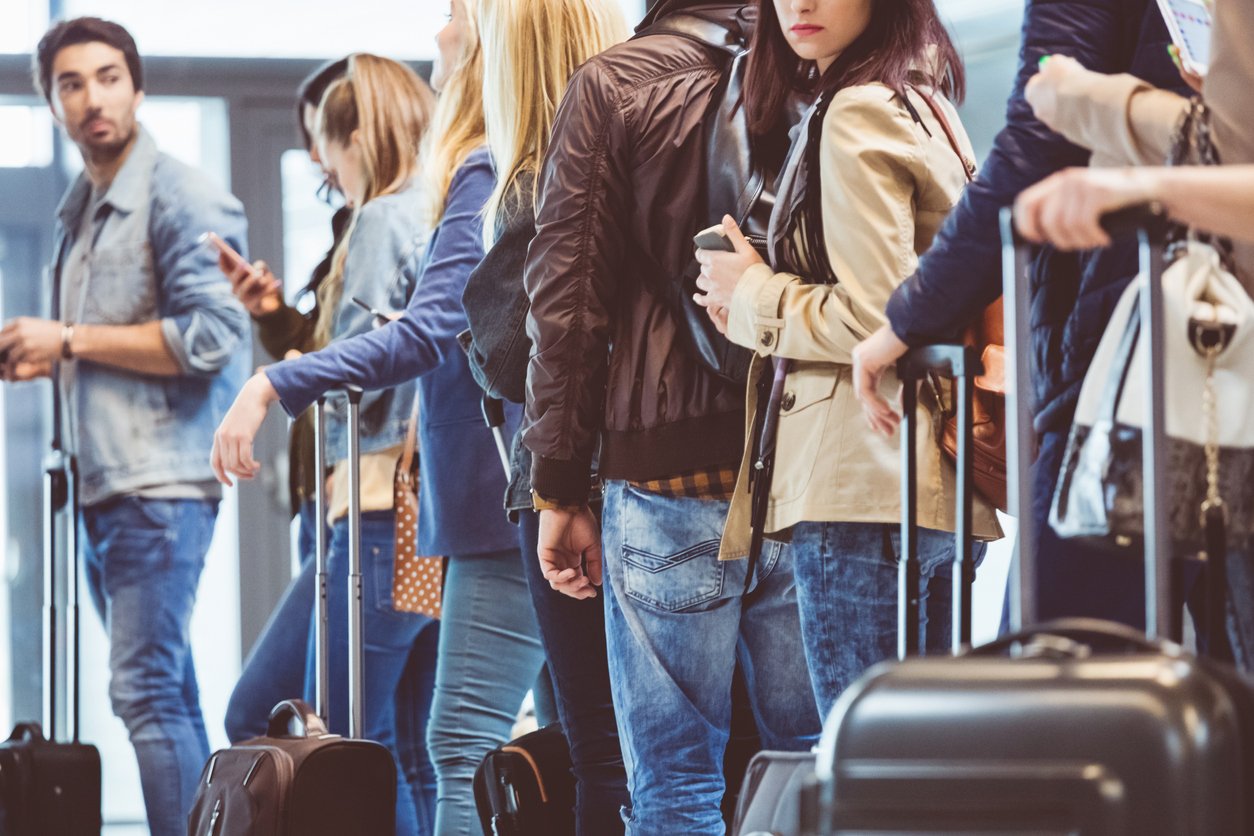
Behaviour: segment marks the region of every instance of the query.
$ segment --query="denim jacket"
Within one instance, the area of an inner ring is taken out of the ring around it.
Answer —
[[[434,230],[417,267],[418,283],[401,319],[351,339],[336,340],[319,351],[265,368],[286,412],[295,417],[330,387],[352,382],[368,390],[418,380],[422,408],[418,442],[421,447],[418,548],[419,554],[459,556],[516,548],[517,534],[500,510],[499,499],[506,485],[496,448],[479,412],[481,391],[473,379],[465,354],[457,347],[456,335],[468,326],[461,302],[468,276],[483,257],[482,210],[496,180],[489,152],[484,147],[470,154],[452,177],[442,218]],[[510,408],[506,415],[506,435],[516,431],[520,409]]]
[[[373,315],[350,300],[355,297],[381,312],[403,311],[415,288],[431,230],[424,219],[423,188],[417,178],[400,191],[376,198],[363,205],[348,231],[349,239],[341,299],[336,312],[331,345],[371,331],[375,326]],[[362,453],[379,452],[403,443],[417,387],[412,379],[391,387],[365,392],[361,402],[360,444]],[[328,461],[335,462],[347,459],[347,400],[342,391],[327,391],[327,437]],[[341,383],[354,379],[346,372],[338,378]],[[269,368],[275,370],[286,366],[282,363]]]
[[[170,484],[213,483],[209,457],[214,431],[242,383],[248,362],[249,320],[217,266],[215,254],[197,241],[202,232],[214,231],[244,253],[247,227],[241,204],[199,172],[160,152],[149,134],[141,128],[136,143],[103,198],[79,293],[60,302],[74,322],[125,325],[160,320],[165,343],[182,369],[180,375],[152,376],[78,359],[61,374],[71,448],[77,456],[81,502],[87,506],[121,493]],[[91,183],[83,173],[69,189],[58,208],[53,270],[55,287],[61,288],[64,262],[80,229],[91,198]]]

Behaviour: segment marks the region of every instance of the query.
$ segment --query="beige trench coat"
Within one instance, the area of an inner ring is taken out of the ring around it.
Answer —
[[[877,83],[844,89],[833,96],[821,130],[821,179],[824,234],[837,285],[806,284],[804,279],[760,264],[748,269],[735,290],[729,310],[729,339],[757,352],[750,380],[755,380],[766,355],[793,359],[779,424],[775,471],[765,529],[775,535],[802,521],[897,523],[900,519],[900,438],[885,438],[870,431],[852,389],[850,364],[853,347],[886,322],[885,309],[891,292],[910,275],[966,183],[963,165],[925,101],[913,91],[910,99],[928,127],[924,131],[890,89]],[[926,389],[920,396],[918,449],[920,526],[952,532],[954,525],[955,473],[939,449],[936,401]],[[752,459],[747,445],[719,556],[731,560],[748,554],[750,498],[747,478]],[[976,496],[974,526],[976,536],[987,540],[1001,535],[993,508]],[[955,111],[941,96],[935,96],[968,159],[975,156]],[[755,387],[750,384],[747,397],[750,422],[757,407]],[[898,386],[894,376],[886,375],[884,391],[896,399]]]

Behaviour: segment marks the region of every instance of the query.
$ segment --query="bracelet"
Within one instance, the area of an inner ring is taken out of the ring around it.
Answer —
[[[66,360],[73,359],[72,341],[74,332],[74,324],[68,323],[62,323],[61,344],[61,359]]]

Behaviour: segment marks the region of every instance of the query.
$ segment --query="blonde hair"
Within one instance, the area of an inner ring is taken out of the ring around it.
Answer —
[[[485,207],[484,238],[486,248],[495,242],[497,227],[506,221],[509,198],[523,175],[538,175],[545,155],[559,104],[573,72],[588,59],[628,37],[628,26],[617,0],[480,0],[481,37],[486,55],[483,96],[487,139],[498,173],[497,184]]]
[[[330,84],[323,95],[314,121],[318,142],[348,146],[356,132],[366,189],[361,203],[354,207],[352,219],[333,256],[331,269],[318,290],[320,312],[314,330],[315,345],[321,346],[329,342],[342,292],[344,268],[359,213],[364,205],[375,198],[402,190],[418,172],[420,144],[430,125],[435,107],[435,93],[409,67],[393,60],[365,53],[349,55],[346,74]]]
[[[427,221],[433,228],[443,216],[448,193],[454,174],[468,156],[485,142],[484,112],[482,95],[484,64],[477,24],[478,10],[482,0],[454,0],[459,2],[467,20],[462,51],[454,65],[450,67],[438,99],[431,127],[424,144],[426,195],[428,202]]]

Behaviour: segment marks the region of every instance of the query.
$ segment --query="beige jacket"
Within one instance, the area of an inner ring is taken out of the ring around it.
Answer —
[[[824,236],[837,285],[806,284],[802,278],[758,264],[744,273],[729,308],[729,339],[758,352],[750,380],[756,380],[765,355],[792,358],[778,433],[775,471],[765,529],[777,534],[802,521],[900,522],[900,438],[885,438],[870,431],[851,386],[852,348],[886,322],[885,309],[891,292],[915,270],[919,259],[966,184],[963,166],[925,101],[913,91],[910,98],[927,126],[926,133],[887,86],[872,84],[843,89],[833,97],[822,126],[820,154]],[[939,449],[936,403],[925,387],[920,398],[918,456],[919,525],[952,532],[954,524],[954,472]],[[748,444],[724,534],[721,558],[741,558],[748,553],[750,500],[748,473],[752,464]],[[974,531],[981,539],[1001,536],[993,508],[976,497]],[[936,96],[968,160],[975,155],[952,105]],[[750,422],[757,406],[755,387],[750,384],[747,397]],[[883,386],[895,399],[898,386],[895,376],[887,375]]]
[[[1092,165],[1162,165],[1168,156],[1172,134],[1188,102],[1170,91],[1159,90],[1130,75],[1096,76],[1086,74],[1059,89],[1058,122],[1053,128],[1076,144],[1093,150]],[[1211,111],[1211,122],[1215,146],[1224,164],[1254,164],[1254,51],[1248,46],[1254,37],[1254,4],[1246,0],[1217,0],[1214,6],[1214,30],[1210,68],[1204,82],[1203,96]],[[1237,275],[1247,289],[1254,292],[1254,243],[1233,241]]]

